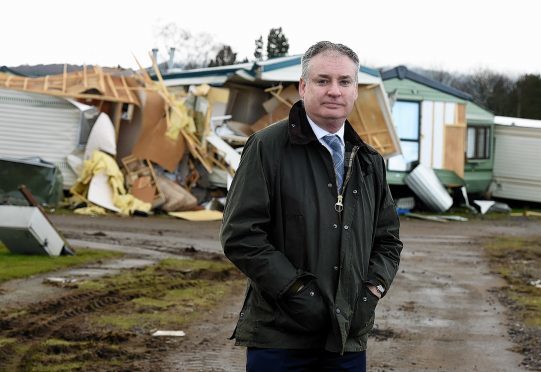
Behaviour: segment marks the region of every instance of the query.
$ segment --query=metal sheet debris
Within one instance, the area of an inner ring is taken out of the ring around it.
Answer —
[[[46,254],[52,256],[59,256],[62,252],[64,245],[63,239],[43,214],[38,207],[28,206],[18,206],[2,205],[0,208],[0,239],[9,250],[14,253],[25,254]]]
[[[443,187],[432,169],[420,164],[411,172],[405,177],[405,182],[413,191],[426,205],[430,209],[437,212],[445,212],[452,206],[453,201],[450,195]]]

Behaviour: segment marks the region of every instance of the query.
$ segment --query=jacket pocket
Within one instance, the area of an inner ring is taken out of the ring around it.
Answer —
[[[327,330],[329,321],[329,315],[327,307],[318,287],[314,279],[306,284],[304,288],[299,292],[285,297],[278,300],[275,317],[275,325],[283,330],[298,333],[319,333]]]
[[[373,327],[375,316],[375,310],[379,299],[372,293],[368,289],[364,283],[356,300],[355,310],[352,319],[350,330],[350,335],[359,336],[368,332]]]

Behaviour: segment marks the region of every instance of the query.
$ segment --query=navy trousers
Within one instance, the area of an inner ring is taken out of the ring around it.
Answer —
[[[366,372],[366,352],[352,352],[341,355],[338,353],[333,353],[322,350],[309,349],[305,350],[276,349],[254,348],[247,348],[247,363],[246,368],[247,372],[294,372],[337,371]]]

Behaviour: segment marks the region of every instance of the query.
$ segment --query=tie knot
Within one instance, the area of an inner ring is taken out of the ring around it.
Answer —
[[[341,151],[341,143],[340,138],[336,135],[327,135],[323,137],[323,139],[329,146],[332,150],[336,152]]]

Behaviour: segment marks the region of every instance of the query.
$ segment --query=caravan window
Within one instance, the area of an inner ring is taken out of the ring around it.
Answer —
[[[490,127],[486,126],[480,126],[478,127],[469,127],[467,134],[467,159],[488,159],[490,156]]]
[[[388,170],[393,171],[405,171],[412,168],[413,163],[419,160],[420,117],[420,106],[419,102],[405,101],[397,101],[393,104],[392,111],[392,116],[400,142],[402,153],[401,155],[390,158],[388,164]]]

